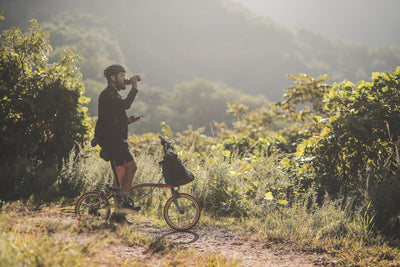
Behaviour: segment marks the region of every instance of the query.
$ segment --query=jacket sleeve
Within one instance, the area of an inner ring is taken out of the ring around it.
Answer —
[[[125,99],[124,99],[119,95],[117,94],[112,96],[110,100],[112,105],[113,106],[115,107],[116,106],[126,110],[130,108],[138,92],[138,89],[136,88],[132,88]]]

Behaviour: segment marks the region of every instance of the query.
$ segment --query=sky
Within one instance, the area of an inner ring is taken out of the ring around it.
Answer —
[[[242,4],[257,14],[268,17],[292,30],[300,28],[305,28],[322,33],[330,37],[356,42],[370,46],[374,46],[393,45],[400,46],[400,0],[232,0]]]

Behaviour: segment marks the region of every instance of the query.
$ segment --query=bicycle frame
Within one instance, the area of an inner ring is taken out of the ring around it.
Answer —
[[[179,194],[178,190],[176,190],[173,186],[161,183],[138,183],[140,184],[136,184],[132,185],[131,190],[148,187],[159,188],[166,188],[171,190],[171,193],[174,198]],[[113,172],[117,181],[118,188],[117,189],[113,188],[113,191],[118,191],[121,189],[120,186],[119,178],[116,167],[115,161],[111,159],[110,161],[112,169]],[[107,197],[110,198],[111,196]]]
[[[177,190],[175,190],[173,186],[161,183],[138,183],[140,184],[136,184],[132,185],[131,189],[135,189],[147,187],[162,188],[166,188],[171,189],[171,191],[173,195],[176,194]],[[117,190],[121,190],[119,178],[116,167],[115,161],[111,159],[110,161],[112,170],[115,176],[116,181],[117,179],[117,183],[118,187]]]
[[[171,193],[174,200],[173,201],[177,207],[180,212],[182,213],[183,211],[176,199],[178,197],[179,193],[173,186],[161,183],[138,183],[140,184],[136,184],[132,185],[131,190],[142,188],[150,187],[157,188],[167,188],[171,190]],[[118,189],[116,190],[120,190],[120,185],[119,178],[116,167],[115,161],[111,159],[110,161],[111,163],[112,170],[117,180]],[[164,150],[165,153],[170,146],[170,145],[167,141],[163,144]],[[108,198],[109,198],[113,197],[112,196],[111,194]]]
[[[117,181],[118,189],[119,191],[121,188],[119,178],[116,166],[115,160],[111,159],[110,161],[111,167],[115,177],[116,181]]]
[[[115,160],[111,159],[110,158],[110,162],[113,173],[117,182],[118,188],[119,191],[121,188],[121,187],[118,174],[116,165]],[[172,148],[171,146],[171,142],[166,141],[162,136],[159,136],[159,138],[163,147],[164,154],[167,153],[168,149]],[[145,185],[147,186],[140,186],[143,187],[147,187],[152,185],[152,184],[156,185],[160,185],[161,186],[156,186],[154,187],[165,188],[169,188],[173,189],[173,186],[168,185],[164,184],[146,183],[143,183],[143,185],[147,184]],[[132,186],[132,190],[134,187],[135,186]],[[139,188],[141,187],[137,187],[135,188]]]

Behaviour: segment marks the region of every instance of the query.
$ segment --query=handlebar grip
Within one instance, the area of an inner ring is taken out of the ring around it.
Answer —
[[[168,141],[164,139],[160,134],[159,136],[160,141],[161,139],[161,143],[164,147],[164,150],[170,149],[174,149],[173,148],[171,145],[171,141]]]
[[[160,141],[161,139],[161,144],[164,144],[168,142],[160,135],[159,136]]]

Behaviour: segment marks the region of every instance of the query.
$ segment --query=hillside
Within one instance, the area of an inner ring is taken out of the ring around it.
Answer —
[[[122,61],[128,66],[130,71],[139,71],[145,74],[146,81],[152,85],[170,89],[177,83],[199,77],[208,80],[221,81],[232,87],[251,94],[262,94],[272,101],[280,100],[283,89],[292,82],[286,79],[286,74],[309,73],[315,75],[328,74],[332,81],[369,79],[370,73],[377,70],[386,71],[393,69],[400,63],[400,47],[369,48],[363,45],[332,39],[321,34],[305,30],[291,31],[276,23],[265,18],[258,17],[231,1],[213,0],[196,1],[192,0],[172,0],[168,1],[152,0],[138,2],[119,0],[113,2],[88,0],[84,1],[61,1],[35,0],[26,5],[23,0],[0,2],[6,18],[1,27],[26,24],[29,18],[36,18],[47,25],[55,51],[59,51],[68,46],[75,46],[87,60],[82,69],[85,79],[97,79],[102,82],[101,71],[105,64],[116,61]]]

